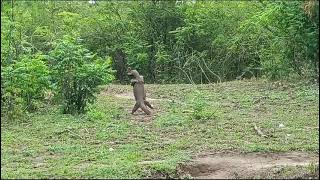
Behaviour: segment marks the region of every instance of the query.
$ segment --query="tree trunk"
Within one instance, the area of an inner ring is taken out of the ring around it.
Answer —
[[[126,76],[127,78],[126,71],[126,64],[125,53],[120,49],[116,49],[115,53],[114,51],[113,61],[114,59],[113,68],[117,71],[116,74],[116,79],[118,79],[121,84],[124,84],[126,81]]]
[[[149,52],[149,56],[148,71],[149,69],[151,83],[156,83],[156,64],[155,51],[155,47],[154,40],[152,39],[150,44],[151,46]]]

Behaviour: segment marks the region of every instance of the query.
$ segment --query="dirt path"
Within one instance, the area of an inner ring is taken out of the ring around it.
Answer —
[[[306,166],[312,163],[319,164],[318,155],[314,154],[303,153],[293,152],[288,153],[250,153],[246,154],[234,153],[219,153],[211,155],[201,155],[195,158],[190,163],[180,166],[179,171],[183,174],[188,174],[197,179],[222,179],[250,177],[264,170],[276,168],[282,166]]]
[[[132,92],[124,92],[122,93],[113,95],[118,98],[129,99],[134,100],[134,97]],[[162,99],[158,99],[148,98],[149,97],[147,93],[147,100],[150,101],[162,101]]]

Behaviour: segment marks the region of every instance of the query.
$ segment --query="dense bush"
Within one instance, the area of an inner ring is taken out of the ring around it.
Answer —
[[[104,60],[91,53],[81,45],[73,38],[66,36],[57,44],[55,49],[49,54],[49,63],[52,70],[52,77],[56,96],[62,101],[63,113],[80,113],[84,112],[86,104],[93,101],[95,96],[94,95],[97,91],[97,86],[110,82],[113,78],[112,71],[110,67],[111,63],[110,59]]]
[[[49,71],[47,66],[45,63],[43,55],[39,54],[33,55],[35,56],[27,55],[23,56],[17,61],[12,64],[1,69],[2,86],[3,96],[2,105],[2,109],[4,112],[15,111],[23,110],[32,111],[36,109],[37,100],[42,99],[45,91],[49,88]]]

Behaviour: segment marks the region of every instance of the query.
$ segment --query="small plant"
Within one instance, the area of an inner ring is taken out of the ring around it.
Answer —
[[[205,121],[211,119],[214,115],[215,117],[215,111],[210,111],[209,104],[205,98],[203,94],[202,94],[198,91],[194,91],[196,92],[191,94],[191,98],[190,102],[193,110],[192,115],[193,118],[197,120],[201,120]]]
[[[93,102],[95,98],[94,93],[98,91],[97,87],[100,85],[111,82],[114,78],[110,67],[111,63],[111,59],[109,58],[105,60],[90,52],[81,45],[73,38],[66,36],[57,44],[55,49],[49,55],[52,72],[53,82],[55,85],[55,89],[57,96],[62,103],[63,113],[83,113],[87,104]]]
[[[87,106],[86,110],[87,109],[86,117],[87,115],[88,120],[93,121],[98,121],[104,118],[106,115],[105,113],[99,110],[95,104],[89,104],[91,105]]]
[[[306,167],[311,177],[309,178],[319,179],[319,165],[318,165],[314,163],[311,163]]]

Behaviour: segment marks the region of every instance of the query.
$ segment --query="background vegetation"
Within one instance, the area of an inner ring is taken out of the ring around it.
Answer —
[[[35,101],[43,96],[43,92],[50,90],[61,97],[64,111],[69,112],[81,112],[96,86],[113,80],[111,66],[115,73],[115,79],[121,83],[127,83],[127,77],[125,73],[126,66],[131,66],[143,74],[147,83],[209,83],[254,77],[264,77],[272,79],[297,79],[318,80],[319,66],[319,2],[314,0],[304,1],[152,1],[94,1],[90,4],[86,1],[1,1],[1,102],[3,106],[2,110],[7,111],[26,109],[31,110],[36,108]],[[73,103],[78,104],[76,109],[71,107]],[[69,91],[76,91],[72,96]],[[79,90],[85,86],[86,90]]]

